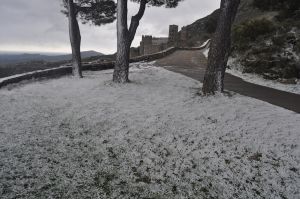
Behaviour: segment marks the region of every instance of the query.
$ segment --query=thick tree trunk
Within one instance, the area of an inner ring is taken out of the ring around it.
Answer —
[[[231,41],[231,28],[233,23],[239,6],[240,0],[221,0],[221,11],[220,16],[218,22],[217,28],[211,43],[210,48],[208,59],[208,64],[204,78],[202,90],[204,94],[213,94],[216,92],[223,92],[224,88],[224,77],[230,51]]]
[[[129,82],[128,74],[129,72],[129,54],[130,49],[129,34],[127,24],[127,0],[118,0],[117,5],[117,51],[115,67],[113,77],[113,81],[119,83],[124,83]]]
[[[113,77],[113,81],[117,83],[125,83],[129,82],[129,67],[130,51],[130,47],[133,40],[140,21],[144,13],[146,5],[146,0],[141,0],[140,4],[140,8],[138,14],[132,17],[131,24],[129,29],[128,31],[127,16],[127,6],[128,0],[118,0],[117,5],[117,53],[116,60]]]
[[[74,76],[82,78],[81,59],[80,44],[81,46],[81,38],[80,31],[78,23],[76,16],[76,12],[73,0],[68,0],[68,7],[69,27],[69,32],[70,40],[72,51],[72,56],[73,74]]]

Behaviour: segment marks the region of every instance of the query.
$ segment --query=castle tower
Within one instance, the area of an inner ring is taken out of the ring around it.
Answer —
[[[177,44],[182,47],[186,47],[187,45],[187,33],[188,35],[186,27],[183,27],[180,32],[179,41],[180,44]]]
[[[152,36],[148,35],[144,35],[146,36],[143,36],[142,40],[145,46],[146,45],[152,45]]]
[[[178,26],[176,25],[170,25],[169,28],[169,35],[168,42],[168,46],[175,46],[177,45],[178,35]]]
[[[140,44],[140,55],[144,55],[149,54],[150,50],[151,52],[152,44],[152,36],[147,35],[143,35],[142,38],[142,40]]]

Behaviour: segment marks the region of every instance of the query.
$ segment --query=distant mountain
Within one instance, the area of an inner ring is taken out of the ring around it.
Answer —
[[[0,64],[11,64],[24,62],[33,61],[41,61],[50,62],[67,61],[72,59],[72,55],[71,54],[59,55],[47,55],[40,53],[32,54],[30,53],[16,54],[0,53]],[[86,58],[98,56],[100,56],[105,55],[99,52],[93,51],[83,51],[82,53],[81,51],[82,58]]]

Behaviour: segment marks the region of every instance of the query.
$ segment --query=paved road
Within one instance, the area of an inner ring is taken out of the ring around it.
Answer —
[[[225,78],[225,89],[236,92],[240,94],[258,99],[287,109],[291,110],[295,112],[300,113],[300,95],[278,90],[271,88],[258,85],[250,83],[244,81],[240,78],[226,73]],[[207,63],[207,61],[201,51],[195,51],[181,50],[161,59],[157,60],[156,65],[161,66],[171,71],[177,72],[202,82],[204,77],[205,70]]]

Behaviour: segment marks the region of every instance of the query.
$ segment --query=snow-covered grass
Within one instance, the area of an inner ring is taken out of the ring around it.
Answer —
[[[205,97],[197,94],[200,84],[190,78],[159,68],[151,67],[147,64],[136,64],[130,75],[132,83],[123,85],[111,83],[112,71],[86,72],[84,79],[65,77],[59,79],[39,81],[0,90],[0,198],[118,198],[122,199],[143,198],[162,198],[179,199],[190,198],[300,198],[300,176],[299,172],[300,158],[300,115],[264,102],[234,94],[230,96],[219,95],[214,97]]]
[[[232,67],[228,69],[226,69],[226,72],[230,74],[241,78],[245,81],[256,84],[268,87],[273,88],[284,91],[293,93],[300,94],[300,84],[299,80],[296,84],[284,84],[274,80],[269,80],[265,79],[261,76],[257,74],[248,73],[244,73],[240,70],[242,70],[242,66],[233,58],[230,58],[228,61],[228,65]]]

